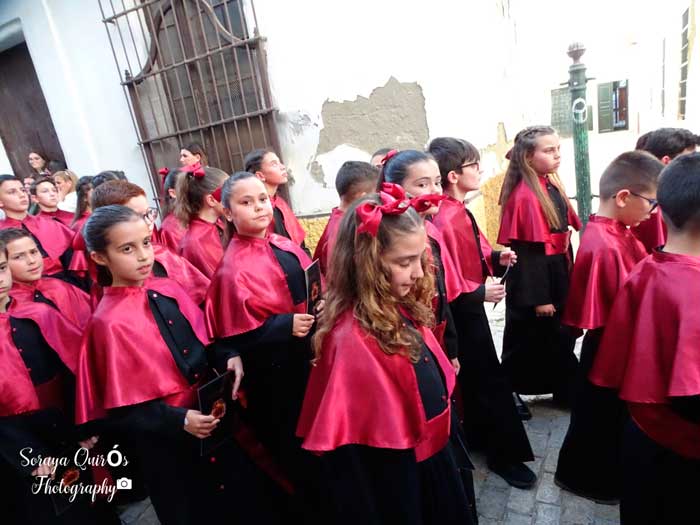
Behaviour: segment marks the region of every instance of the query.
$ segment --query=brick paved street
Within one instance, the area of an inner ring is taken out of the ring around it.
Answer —
[[[570,412],[554,407],[549,396],[524,396],[534,417],[524,424],[537,460],[527,465],[534,470],[538,477],[537,485],[532,490],[522,490],[511,487],[499,477],[488,470],[485,457],[477,452],[471,456],[478,469],[474,474],[480,525],[610,525],[619,524],[619,506],[601,505],[559,489],[553,481],[559,451],[568,427]],[[502,345],[502,336],[505,308],[503,303],[494,310],[487,305],[487,309],[496,347],[500,353]],[[578,344],[577,354],[581,348]]]

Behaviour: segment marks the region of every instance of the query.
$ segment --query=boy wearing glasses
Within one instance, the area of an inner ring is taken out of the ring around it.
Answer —
[[[465,428],[469,445],[485,449],[489,468],[513,486],[523,489],[531,488],[536,481],[536,474],[524,464],[534,460],[533,452],[512,395],[513,389],[498,359],[484,306],[484,302],[497,303],[505,297],[505,284],[485,281],[487,276],[503,275],[517,259],[513,250],[494,251],[480,231],[474,217],[464,204],[467,193],[479,189],[481,176],[478,150],[469,142],[457,138],[444,137],[434,139],[427,149],[439,165],[443,189],[446,196],[432,222],[442,233],[446,247],[462,276],[471,286],[471,292],[462,294],[450,303],[459,342],[459,360],[462,365],[458,377],[463,401],[465,420],[470,422]]]
[[[0,208],[5,214],[5,219],[0,221],[0,229],[11,228],[23,229],[29,232],[34,239],[44,261],[43,274],[59,277],[73,284],[79,284],[67,271],[73,252],[72,243],[74,232],[67,227],[55,220],[43,217],[28,215],[29,196],[21,180],[11,175],[0,175]]]
[[[650,154],[640,151],[622,153],[604,171],[599,184],[600,203],[598,213],[591,216],[581,240],[573,270],[568,298],[562,323],[586,332],[583,342],[570,425],[560,452],[555,481],[561,487],[583,497],[602,503],[615,504],[620,498],[620,433],[626,417],[624,406],[614,391],[594,385],[588,379],[611,307],[628,274],[637,263],[647,255],[644,247],[630,229],[649,219],[657,204],[656,195],[657,179],[664,165]]]

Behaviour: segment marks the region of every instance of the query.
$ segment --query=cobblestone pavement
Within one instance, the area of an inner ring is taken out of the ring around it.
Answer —
[[[560,448],[569,425],[569,411],[556,408],[548,396],[524,396],[534,417],[525,425],[535,456],[535,461],[527,465],[537,474],[538,482],[532,490],[522,490],[511,487],[502,479],[487,468],[485,457],[477,452],[471,455],[476,467],[474,479],[480,525],[619,525],[619,506],[601,505],[562,490],[554,484],[553,478]],[[495,310],[487,305],[487,310],[496,348],[501,351],[505,307],[500,303]],[[580,350],[580,339],[577,348],[577,356]]]

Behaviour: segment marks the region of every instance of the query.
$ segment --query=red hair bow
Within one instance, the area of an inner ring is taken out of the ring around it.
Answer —
[[[429,194],[411,198],[408,203],[419,213],[424,213],[432,207],[437,205],[447,197],[441,194]],[[402,200],[407,198],[403,187],[394,183],[388,183],[384,182],[381,187],[381,191],[390,195],[396,199]]]
[[[383,166],[392,158],[397,154],[400,152],[396,149],[392,149],[383,157],[381,161],[381,165]]]
[[[397,199],[390,194],[382,191],[379,194],[382,204],[381,205],[371,201],[363,203],[356,208],[356,214],[361,222],[357,227],[357,234],[366,233],[370,234],[372,237],[376,237],[383,215],[397,215],[402,214],[410,208],[410,204],[408,200],[404,199]]]
[[[204,169],[199,162],[194,163],[194,164],[187,166],[183,169],[184,172],[198,180],[203,179],[206,173]]]

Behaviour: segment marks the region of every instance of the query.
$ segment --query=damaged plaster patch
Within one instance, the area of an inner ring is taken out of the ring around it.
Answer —
[[[325,179],[324,171],[322,166],[317,160],[313,160],[308,167],[311,178],[325,188],[327,185]]]
[[[350,145],[370,154],[380,148],[387,147],[399,149],[423,149],[427,143],[429,135],[423,91],[418,83],[402,83],[392,76],[384,86],[374,89],[368,98],[359,96],[354,101],[336,102],[327,101],[323,103],[322,113],[323,127],[321,131],[316,156],[330,151],[342,144]]]

